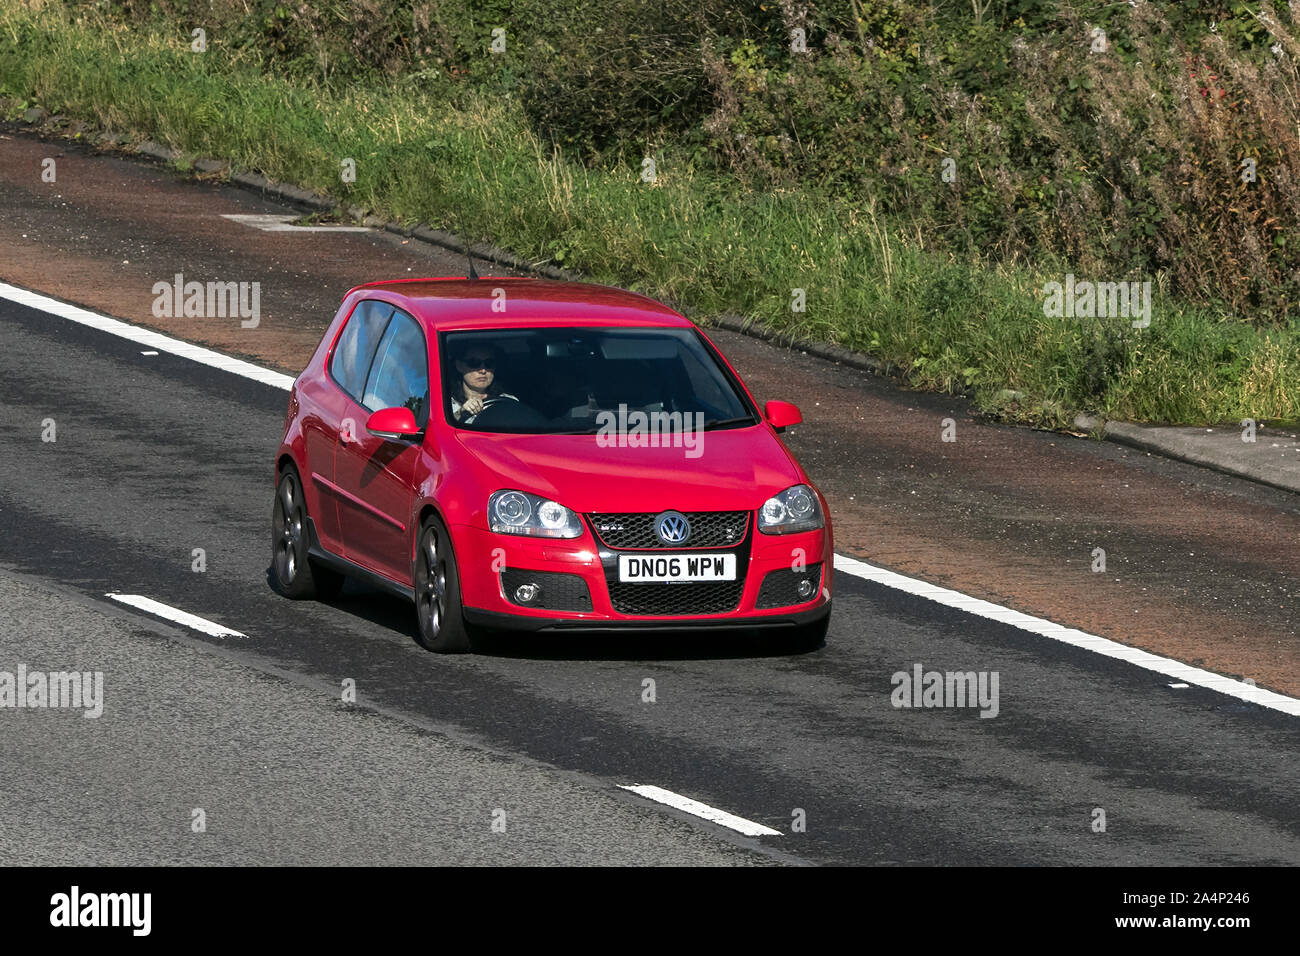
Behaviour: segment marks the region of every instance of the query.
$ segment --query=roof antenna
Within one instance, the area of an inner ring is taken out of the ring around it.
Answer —
[[[468,243],[466,243],[465,250],[468,263],[468,278],[472,280],[478,280],[480,278],[475,269],[472,257]]]
[[[468,265],[468,279],[478,281],[480,278],[475,269],[468,241],[466,238],[464,247]],[[459,209],[457,206],[457,224],[465,222],[459,215]]]

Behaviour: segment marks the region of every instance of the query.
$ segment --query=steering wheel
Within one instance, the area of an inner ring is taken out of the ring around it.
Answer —
[[[498,396],[486,400],[483,408],[469,425],[474,428],[486,426],[496,429],[515,427],[529,428],[547,425],[547,419],[535,410],[519,401]]]

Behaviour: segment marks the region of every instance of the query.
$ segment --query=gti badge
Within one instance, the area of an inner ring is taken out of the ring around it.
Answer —
[[[666,545],[682,544],[688,540],[691,533],[690,524],[685,515],[675,511],[668,511],[659,515],[654,521],[654,530],[658,538]]]

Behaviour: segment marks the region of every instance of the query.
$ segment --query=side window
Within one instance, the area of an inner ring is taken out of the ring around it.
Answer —
[[[355,400],[360,402],[365,384],[379,341],[394,310],[393,306],[374,300],[365,300],[357,305],[339,339],[331,359],[330,373],[337,383]]]
[[[425,339],[418,322],[400,310],[395,312],[379,344],[366,384],[362,405],[371,411],[394,407],[406,407],[412,410],[419,426],[424,427],[427,423],[429,404],[429,391],[427,349]]]

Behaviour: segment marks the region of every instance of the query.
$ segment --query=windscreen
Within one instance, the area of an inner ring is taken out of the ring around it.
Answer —
[[[635,413],[689,416],[707,429],[743,427],[759,422],[755,412],[698,334],[692,329],[636,328],[605,329],[589,327],[461,331],[440,335],[445,413],[453,426],[483,431],[546,434],[596,434],[610,417]]]

